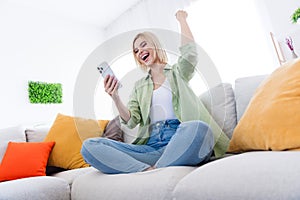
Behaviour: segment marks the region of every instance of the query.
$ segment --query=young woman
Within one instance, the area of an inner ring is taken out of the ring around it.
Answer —
[[[107,76],[104,80],[105,91],[111,96],[119,112],[121,122],[132,128],[139,124],[138,138],[131,144],[123,143],[103,138],[94,138],[86,140],[83,145],[81,152],[86,162],[104,173],[114,174],[119,173],[128,173],[144,171],[168,166],[195,165],[206,162],[210,157],[214,149],[215,155],[221,155],[226,151],[228,144],[228,139],[215,122],[211,123],[209,114],[203,105],[188,85],[188,82],[193,76],[197,62],[197,52],[193,36],[186,20],[187,13],[181,10],[176,13],[176,17],[180,25],[182,34],[180,51],[181,55],[175,65],[171,66],[167,63],[167,58],[165,50],[161,48],[161,44],[155,35],[149,32],[144,32],[137,35],[133,41],[133,51],[134,57],[138,65],[148,72],[147,76],[137,81],[133,90],[127,108],[122,102],[118,94],[117,88],[118,82],[114,77]],[[214,124],[210,128],[207,123]]]

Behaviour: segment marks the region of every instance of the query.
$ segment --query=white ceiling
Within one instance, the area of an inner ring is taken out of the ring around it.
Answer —
[[[142,0],[12,0],[14,3],[35,9],[38,9],[46,12],[56,14],[54,15],[59,15],[76,20],[104,28],[113,21],[124,12]]]

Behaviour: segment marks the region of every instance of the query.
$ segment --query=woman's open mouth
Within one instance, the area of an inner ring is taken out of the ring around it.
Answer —
[[[143,61],[147,62],[146,61],[150,54],[148,53],[146,53],[144,54],[140,57]]]

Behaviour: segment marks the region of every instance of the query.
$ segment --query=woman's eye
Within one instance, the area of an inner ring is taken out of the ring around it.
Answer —
[[[138,49],[134,49],[134,53],[136,54],[140,51]]]
[[[144,47],[147,45],[146,41],[145,43],[144,41],[141,46]]]

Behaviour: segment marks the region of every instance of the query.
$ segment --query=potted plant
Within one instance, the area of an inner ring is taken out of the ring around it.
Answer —
[[[297,23],[297,22],[300,17],[300,6],[299,8],[295,10],[291,17],[292,24],[293,23]]]

